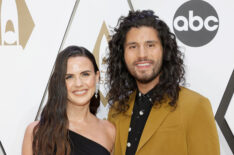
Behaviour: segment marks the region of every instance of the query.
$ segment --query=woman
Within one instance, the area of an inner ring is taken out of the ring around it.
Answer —
[[[47,103],[42,111],[40,121],[36,121],[32,123],[27,127],[24,138],[22,150],[23,155],[75,155],[87,155],[91,154],[100,155],[109,155],[112,150],[115,138],[115,127],[107,121],[98,119],[95,115],[99,106],[100,98],[96,85],[99,81],[99,76],[100,74],[94,56],[86,49],[82,47],[70,46],[60,52],[56,60],[55,68],[49,82],[49,94]]]

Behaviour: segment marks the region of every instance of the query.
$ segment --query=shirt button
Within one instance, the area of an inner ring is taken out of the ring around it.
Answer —
[[[127,144],[127,147],[131,147],[131,143],[129,141]]]
[[[139,114],[142,115],[145,113],[142,111],[140,111]]]
[[[131,130],[131,126],[129,129],[129,133]]]

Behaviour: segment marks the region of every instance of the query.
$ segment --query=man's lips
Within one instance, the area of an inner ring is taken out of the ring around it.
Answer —
[[[139,61],[135,63],[135,66],[140,69],[142,69],[147,68],[151,66],[153,62],[151,61]]]

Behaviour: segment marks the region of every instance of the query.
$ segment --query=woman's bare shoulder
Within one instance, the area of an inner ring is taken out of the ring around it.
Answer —
[[[25,133],[25,137],[29,138],[30,137],[32,137],[33,133],[33,131],[35,127],[39,122],[40,121],[33,121],[35,122],[31,122],[27,127]],[[31,139],[32,138],[30,138],[30,139]]]
[[[104,127],[107,131],[107,132],[110,136],[111,137],[112,137],[114,141],[115,137],[116,129],[115,127],[110,121],[106,120],[101,120],[101,122]]]
[[[35,127],[39,122],[40,121],[33,121],[35,122],[31,122],[27,127],[26,132],[32,133]]]

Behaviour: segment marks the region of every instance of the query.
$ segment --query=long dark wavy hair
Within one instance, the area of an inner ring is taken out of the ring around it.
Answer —
[[[115,33],[111,36],[111,40],[108,42],[109,48],[109,55],[107,59],[108,68],[107,69],[108,84],[110,88],[108,95],[109,104],[113,107],[119,112],[125,112],[129,106],[125,103],[129,100],[129,96],[137,87],[136,81],[134,78],[129,72],[125,63],[124,56],[124,44],[126,40],[126,36],[131,28],[138,28],[144,26],[154,28],[158,32],[158,36],[161,42],[163,49],[163,57],[161,70],[159,79],[159,83],[153,88],[153,100],[155,105],[161,105],[163,100],[169,97],[170,101],[169,103],[172,107],[176,107],[176,101],[177,101],[180,89],[179,84],[183,83],[185,82],[184,75],[183,55],[179,49],[176,42],[176,38],[174,34],[170,32],[169,28],[158,16],[154,15],[154,12],[150,10],[145,10],[143,11],[130,11],[127,17],[123,16],[119,18],[117,26],[114,28],[113,33]],[[117,107],[115,103],[115,102],[118,102]]]
[[[99,70],[94,57],[86,48],[74,46],[69,46],[58,54],[55,64],[55,67],[52,74],[50,78],[48,92],[48,99],[46,104],[41,114],[40,120],[36,127],[34,128],[33,133],[33,154],[38,155],[67,155],[71,153],[71,148],[69,143],[68,128],[68,123],[69,125],[67,114],[67,91],[65,81],[65,77],[67,70],[67,62],[70,57],[75,57],[79,56],[88,58],[92,63],[94,67],[95,73]],[[95,115],[99,106],[100,102],[99,92],[97,98],[94,95],[91,99],[90,104],[90,112]]]

